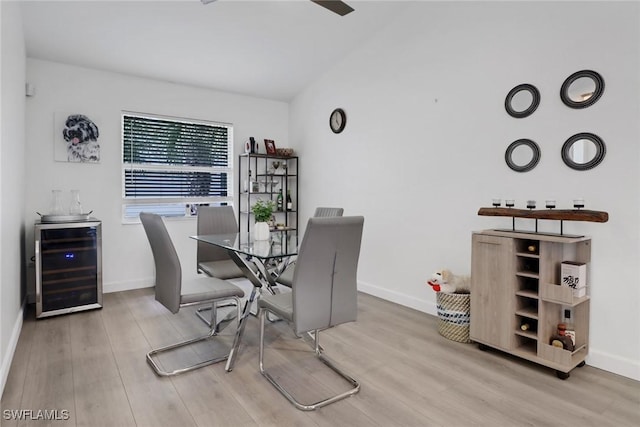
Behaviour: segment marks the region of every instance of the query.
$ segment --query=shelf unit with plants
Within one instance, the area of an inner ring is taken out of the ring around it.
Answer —
[[[298,224],[299,193],[298,188],[299,158],[295,156],[284,156],[264,154],[247,153],[239,155],[238,168],[238,205],[237,209],[240,232],[252,232],[255,220],[252,211],[252,206],[259,200],[277,202],[278,194],[282,192],[283,201],[282,210],[274,210],[274,226],[271,230],[297,230]],[[288,210],[286,200],[289,191],[292,199],[292,207]]]

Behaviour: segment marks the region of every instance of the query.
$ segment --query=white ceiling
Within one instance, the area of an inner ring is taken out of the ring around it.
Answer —
[[[343,18],[307,0],[268,0],[254,1],[220,0],[204,5],[198,0],[150,1],[55,1],[27,1],[22,4],[26,48],[28,57],[117,72],[143,77],[216,89],[272,99],[287,101],[356,47],[380,30],[407,6],[407,2],[346,0],[356,10]]]

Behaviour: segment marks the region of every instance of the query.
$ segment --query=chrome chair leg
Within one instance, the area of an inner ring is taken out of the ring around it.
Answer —
[[[307,404],[298,401],[264,369],[264,343],[265,323],[266,315],[269,310],[262,308],[259,313],[260,321],[259,352],[259,368],[262,375],[286,398],[298,409],[306,411],[314,410],[330,404],[358,393],[360,389],[360,384],[353,378],[341,370],[329,359],[323,354],[319,342],[319,330],[314,330],[314,353],[322,362],[340,376],[352,386],[352,388],[344,392],[322,400],[313,403]]]
[[[224,329],[233,318],[240,320],[240,311],[238,311],[235,316],[231,316],[232,312],[218,323],[215,314],[215,309],[212,314],[212,323],[214,326],[210,328],[210,332],[205,335],[159,348],[148,352],[146,356],[147,361],[158,376],[172,376],[200,368],[212,364],[224,361],[228,359],[230,352],[224,355],[216,358],[209,359],[199,363],[185,367],[179,368],[172,371],[167,371],[160,367],[154,358],[154,356],[179,348],[193,344],[200,341],[204,341],[215,337],[220,330]],[[239,309],[240,303],[240,299],[234,296],[235,304]],[[224,324],[224,328],[219,326]]]
[[[197,309],[195,313],[198,318],[204,322],[207,326],[211,327],[212,323],[210,318],[205,317],[204,312],[212,310],[212,306],[205,306]],[[217,305],[217,308],[221,308],[234,306],[236,304],[234,303],[229,303],[225,304]]]

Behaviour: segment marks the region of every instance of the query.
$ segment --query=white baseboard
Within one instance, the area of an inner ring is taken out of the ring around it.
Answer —
[[[432,315],[437,316],[437,306],[435,301],[429,301],[425,299],[418,298],[383,288],[359,281],[358,284],[358,290],[363,292],[383,299],[389,301]]]
[[[131,281],[114,282],[108,283],[103,283],[103,293],[110,293],[131,290],[153,287],[155,283],[155,279],[156,278],[152,277],[147,279],[142,279]]]
[[[589,365],[612,373],[630,378],[635,380],[640,381],[640,361],[628,359],[607,353],[590,347],[586,362]]]
[[[591,345],[586,361],[587,365],[636,380],[640,381],[640,362],[636,360],[632,360],[595,349]],[[433,315],[437,316],[437,302],[429,301],[365,283],[358,281],[358,290],[371,295]]]
[[[20,335],[23,323],[25,307],[24,301],[16,318],[10,339],[8,344],[7,351],[4,355],[0,369],[0,397],[2,396],[12,362]]]

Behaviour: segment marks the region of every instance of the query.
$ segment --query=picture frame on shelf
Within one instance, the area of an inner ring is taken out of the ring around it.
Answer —
[[[269,139],[266,139],[264,140],[266,152],[269,155],[275,155],[276,153],[276,146],[274,141]]]

